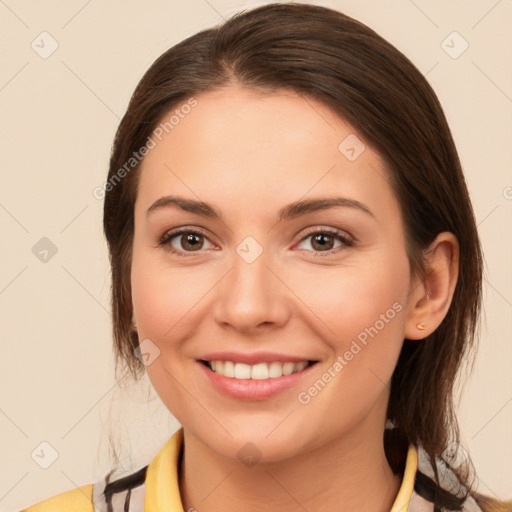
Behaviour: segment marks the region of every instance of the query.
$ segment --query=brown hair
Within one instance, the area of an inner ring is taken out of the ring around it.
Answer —
[[[113,331],[117,370],[120,364],[137,379],[144,371],[144,366],[134,354],[140,340],[131,328],[132,311],[130,278],[131,256],[134,227],[134,205],[137,192],[138,165],[119,180],[119,171],[146,142],[161,120],[170,110],[203,92],[236,85],[266,92],[289,90],[320,101],[353,126],[383,159],[400,206],[406,232],[407,250],[413,275],[425,277],[424,251],[440,232],[449,231],[457,237],[460,247],[459,276],[450,308],[440,327],[426,339],[414,342],[406,339],[392,378],[388,416],[413,445],[421,444],[432,460],[440,456],[450,442],[459,441],[458,423],[454,413],[454,382],[462,364],[471,354],[475,344],[481,304],[482,254],[473,211],[454,142],[437,96],[417,68],[399,51],[367,26],[335,10],[306,4],[269,4],[234,16],[219,26],[199,32],[171,48],[157,59],[139,82],[116,134],[111,157],[104,207],[104,230],[108,243],[112,274]],[[460,478],[470,488],[469,472]],[[458,506],[456,501],[439,503],[443,506]]]

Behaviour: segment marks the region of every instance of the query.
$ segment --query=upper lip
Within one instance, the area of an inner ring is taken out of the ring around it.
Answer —
[[[259,363],[280,361],[278,362],[292,362],[296,363],[304,361],[314,361],[313,359],[306,357],[289,355],[280,353],[264,352],[248,353],[230,352],[227,351],[223,352],[214,352],[203,355],[199,360],[210,361],[231,361],[235,363],[242,363],[250,365],[254,365]]]

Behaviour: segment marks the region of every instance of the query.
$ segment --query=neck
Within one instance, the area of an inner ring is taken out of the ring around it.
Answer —
[[[185,449],[179,471],[180,492],[185,511],[194,510],[209,512],[221,510],[228,512],[243,510],[247,512],[259,511],[263,509],[276,510],[319,512],[338,510],[353,512],[364,510],[374,512],[389,512],[400,487],[401,478],[392,472],[385,455],[382,435],[377,432],[365,436],[365,429],[358,425],[358,430],[331,440],[320,447],[287,460],[273,463],[258,463],[251,467],[244,467],[239,461],[224,457],[206,446],[185,429],[184,436]]]

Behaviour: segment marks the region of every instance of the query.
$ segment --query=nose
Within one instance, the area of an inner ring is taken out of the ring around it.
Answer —
[[[237,331],[248,333],[255,333],[263,329],[280,327],[286,322],[289,312],[288,304],[289,292],[285,284],[279,276],[278,265],[272,264],[271,257],[264,250],[261,255],[250,263],[235,252],[232,269],[226,274],[217,287],[214,305],[214,315],[216,322],[225,328],[230,327]]]

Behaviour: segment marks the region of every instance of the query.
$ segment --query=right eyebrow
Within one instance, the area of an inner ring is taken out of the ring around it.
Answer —
[[[212,218],[222,220],[222,213],[206,202],[187,199],[177,196],[164,196],[155,201],[147,210],[146,215],[147,215],[159,209],[169,207],[175,207],[184,211]]]

